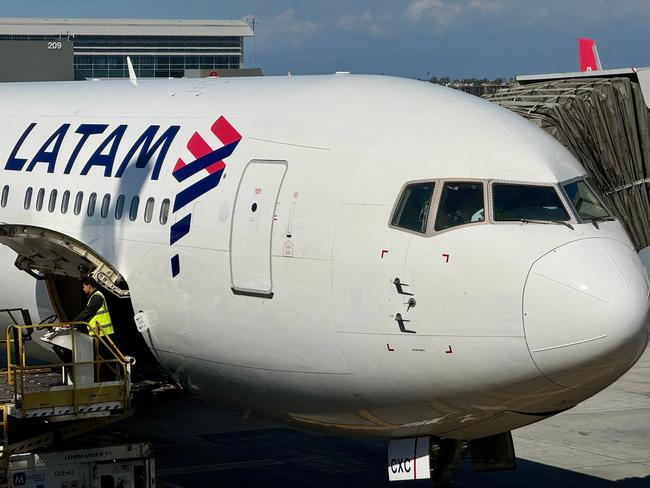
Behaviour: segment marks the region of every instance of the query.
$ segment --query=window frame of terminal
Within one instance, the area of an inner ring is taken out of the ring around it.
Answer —
[[[554,190],[569,219],[560,222],[574,224],[578,222],[575,215],[573,207],[561,187],[559,183],[538,182],[526,181],[506,180],[494,179],[489,181],[488,190],[488,195],[490,208],[489,219],[490,224],[503,225],[521,225],[523,220],[496,220],[494,197],[494,185],[504,184],[509,185],[539,187],[549,187]],[[529,218],[532,222],[539,221],[540,223],[549,222],[559,222],[553,220]]]
[[[488,224],[491,210],[488,194],[488,187],[490,180],[477,178],[452,177],[454,178],[436,178],[412,180],[405,182],[400,188],[391,210],[388,224],[389,228],[423,237],[430,237],[439,235],[463,227]],[[435,229],[437,219],[444,188],[447,183],[458,183],[481,184],[483,188],[484,219],[479,221],[465,223],[438,230]],[[407,188],[411,186],[432,183],[434,187],[431,197],[427,218],[427,223],[425,232],[416,231],[395,224],[396,213],[400,206],[403,197]]]
[[[596,188],[592,181],[593,177],[587,174],[580,176],[576,177],[560,182],[558,186],[563,197],[568,204],[577,223],[591,223],[597,218],[591,219],[586,219],[582,218],[578,209],[574,205],[565,188],[565,186],[576,182],[583,181],[596,199],[603,209],[608,214],[602,217],[614,219],[618,219],[603,199],[601,191]]]

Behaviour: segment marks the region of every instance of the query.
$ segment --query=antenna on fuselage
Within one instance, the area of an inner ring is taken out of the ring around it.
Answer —
[[[131,56],[127,56],[127,63],[129,75],[130,80],[133,85],[136,86],[138,85],[136,76],[130,57]]]

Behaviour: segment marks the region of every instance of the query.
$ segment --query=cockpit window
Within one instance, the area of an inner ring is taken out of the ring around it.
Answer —
[[[445,182],[440,202],[434,230],[438,231],[457,226],[475,222],[481,222],[485,220],[483,183],[477,182]]]
[[[511,221],[532,220],[555,221],[569,221],[570,217],[554,187],[519,184],[494,183],[492,189],[495,221]]]
[[[592,189],[585,180],[579,180],[563,185],[564,190],[571,201],[578,214],[582,220],[593,220],[609,216],[610,215]]]
[[[428,217],[434,188],[434,182],[427,182],[407,185],[401,196],[392,219],[391,224],[398,227],[422,233],[426,233]]]

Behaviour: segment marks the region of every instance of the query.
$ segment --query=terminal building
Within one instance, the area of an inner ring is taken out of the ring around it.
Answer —
[[[244,39],[255,35],[250,26],[242,20],[154,20],[132,19],[52,19],[0,18],[0,81],[49,81],[128,77],[126,56],[131,58],[136,75],[143,78],[202,77],[215,71],[220,75],[245,75],[262,74],[256,69],[244,70]]]

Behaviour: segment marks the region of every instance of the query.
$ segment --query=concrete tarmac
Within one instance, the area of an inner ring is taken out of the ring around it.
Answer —
[[[293,430],[283,426],[252,418],[243,423],[239,413],[223,410],[188,397],[159,399],[139,406],[136,417],[115,426],[113,430],[131,439],[150,440],[154,446],[159,488],[190,487],[369,487],[430,486],[429,481],[389,483],[386,477],[386,442],[360,439],[348,439]],[[517,470],[491,473],[473,473],[468,459],[462,461],[456,480],[456,485],[466,488],[532,488],[552,486],[556,488],[650,488],[650,348],[636,366],[612,386],[572,410],[513,432],[517,461]]]

